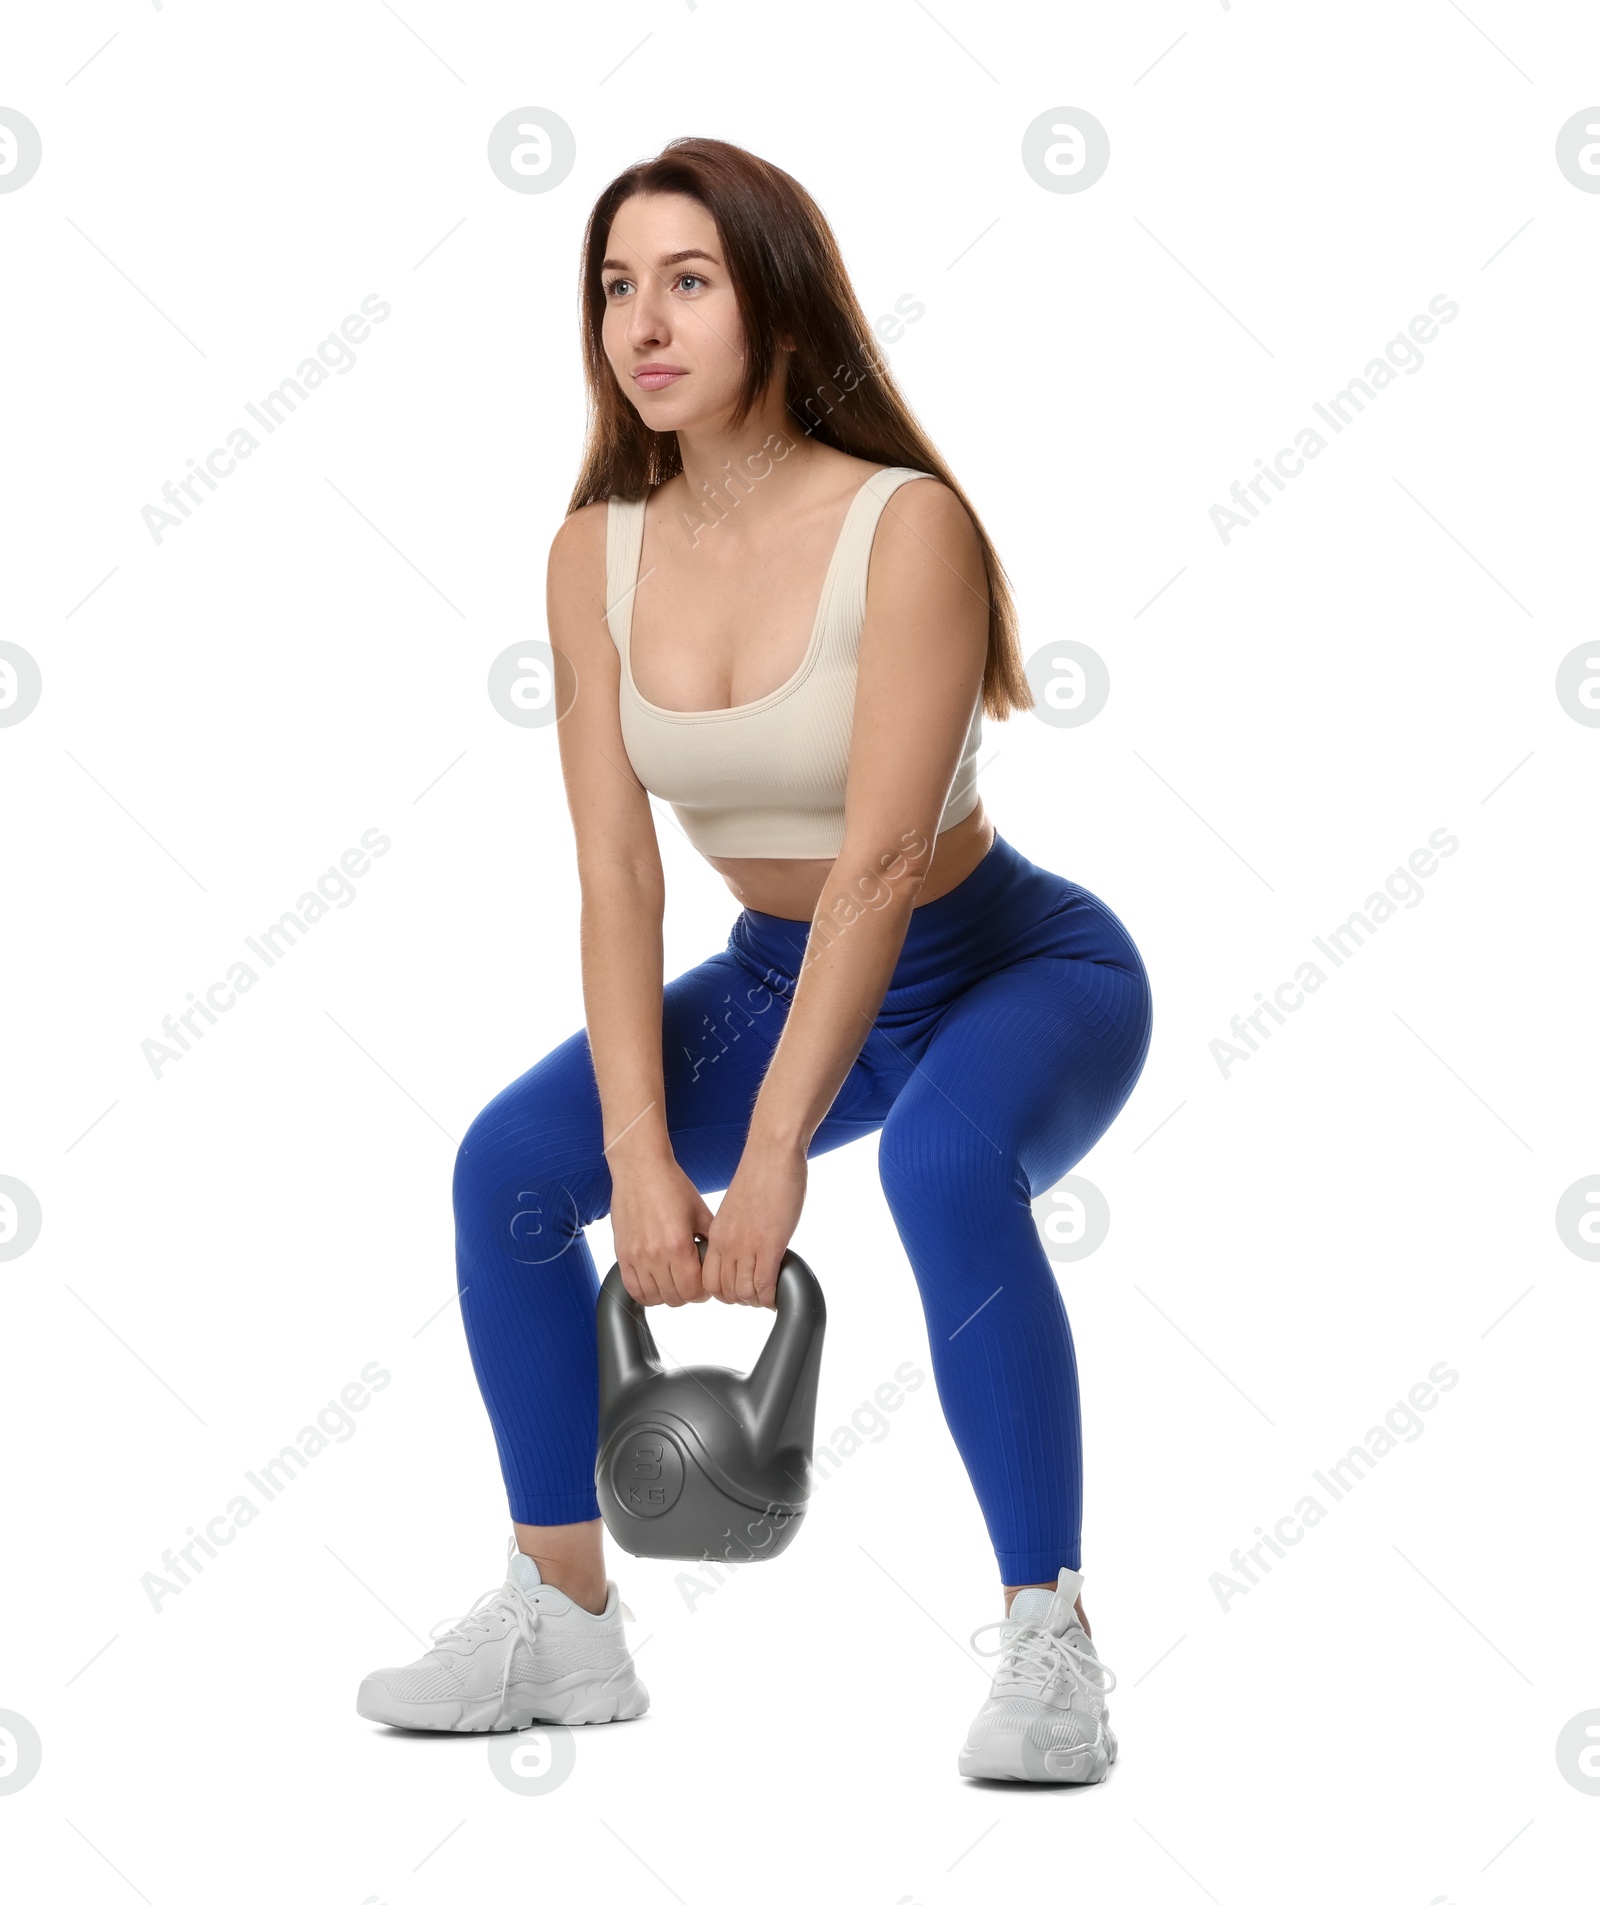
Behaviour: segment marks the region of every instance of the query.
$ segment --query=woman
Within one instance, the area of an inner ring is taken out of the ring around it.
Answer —
[[[881,363],[826,221],[796,180],[736,146],[686,138],[617,177],[590,214],[583,265],[586,367],[593,410],[586,460],[549,559],[548,612],[562,711],[558,733],[582,890],[581,952],[587,1023],[485,1107],[462,1142],[454,1180],[462,1318],[499,1450],[515,1531],[508,1575],[416,1665],[372,1675],[357,1698],[361,1713],[396,1726],[467,1731],[628,1718],[646,1710],[605,1566],[595,1493],[597,1273],[583,1228],[609,1211],[623,1284],[640,1303],[773,1303],[778,1269],[803,1208],[807,1158],[877,1130],[881,1183],[920,1290],[940,1401],[984,1513],[1006,1595],[995,1685],[958,1758],[962,1774],[1046,1781],[1100,1780],[1115,1754],[1100,1664],[1080,1605],[1078,1392],[1069,1323],[1030,1208],[1102,1135],[1132,1090],[1150,1041],[1150,992],[1139,952],[1109,908],[998,837],[975,788],[981,719],[1031,707],[1004,573],[986,534]],[[663,986],[663,875],[649,798],[654,793],[743,905],[724,950]]]

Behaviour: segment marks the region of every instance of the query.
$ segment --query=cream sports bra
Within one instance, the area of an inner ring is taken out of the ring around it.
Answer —
[[[824,580],[808,648],[798,670],[787,682],[755,701],[723,709],[687,712],[664,709],[641,698],[634,684],[629,659],[632,600],[639,581],[646,499],[610,498],[607,519],[607,623],[620,656],[620,718],[624,745],[635,773],[649,792],[669,802],[692,845],[710,857],[834,858],[843,844],[845,788],[854,708],[858,643],[864,622],[869,558],[878,519],[890,494],[902,484],[930,473],[887,467],[865,481],[850,504]],[[980,691],[937,831],[941,833],[968,816],[976,805],[982,702]]]

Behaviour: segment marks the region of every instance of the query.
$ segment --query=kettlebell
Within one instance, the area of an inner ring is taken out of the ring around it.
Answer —
[[[663,1368],[643,1307],[627,1292],[616,1263],[603,1281],[597,1307],[600,1432],[594,1479],[602,1516],[615,1542],[641,1557],[739,1562],[772,1558],[794,1541],[807,1506],[816,1403],[826,1311],[820,1284],[807,1264],[791,1248],[779,1266],[774,1327],[749,1375],[714,1366]]]

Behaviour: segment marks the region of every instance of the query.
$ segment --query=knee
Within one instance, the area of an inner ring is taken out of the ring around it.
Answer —
[[[901,1236],[956,1239],[988,1225],[997,1211],[1018,1198],[1021,1175],[1015,1158],[954,1110],[942,1106],[911,1118],[891,1115],[881,1132],[878,1157],[879,1180]],[[1025,1185],[1019,1195],[1027,1201]]]
[[[920,1294],[937,1367],[946,1368],[948,1358],[984,1357],[998,1340],[1057,1341],[1066,1324],[1063,1298],[1039,1236],[1024,1175],[1016,1158],[952,1110],[891,1134],[887,1122],[880,1143],[879,1170],[887,1201]]]
[[[476,1116],[457,1149],[452,1180],[453,1207],[458,1231],[513,1263],[544,1264],[561,1255],[583,1231],[588,1172],[561,1134],[563,1121],[531,1094],[511,1106],[503,1093]]]

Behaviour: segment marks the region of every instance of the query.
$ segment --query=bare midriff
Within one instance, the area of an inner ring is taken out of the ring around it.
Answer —
[[[751,910],[784,918],[809,921],[813,918],[825,884],[836,863],[833,859],[708,858],[709,863],[724,879],[737,901]],[[925,905],[953,889],[977,867],[993,842],[995,831],[980,800],[968,816],[937,836],[927,874],[913,905]]]

